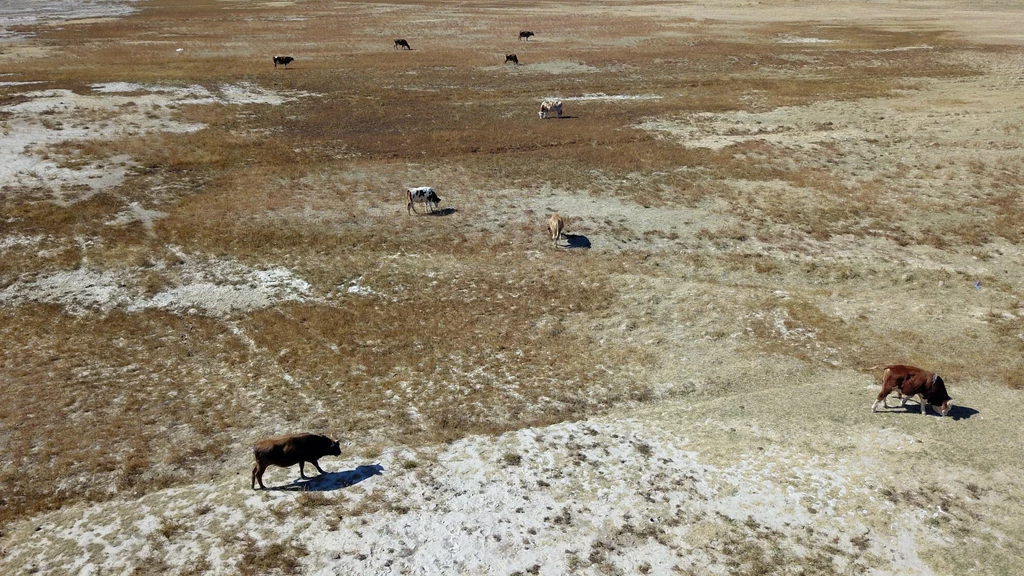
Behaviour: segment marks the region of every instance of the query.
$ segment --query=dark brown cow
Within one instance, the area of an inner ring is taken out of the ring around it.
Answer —
[[[919,401],[922,415],[926,414],[926,409],[929,404],[933,405],[942,417],[947,415],[951,409],[952,401],[946,390],[943,379],[937,374],[916,367],[904,365],[891,365],[885,367],[882,374],[882,389],[872,407],[872,412],[876,411],[880,403],[888,409],[887,396],[895,390],[904,407],[909,398],[916,395]]]
[[[320,474],[326,473],[318,464],[318,459],[324,456],[340,456],[340,442],[325,436],[306,433],[270,437],[259,441],[253,447],[255,463],[252,473],[252,489],[258,482],[261,489],[265,489],[262,479],[265,470],[271,465],[282,467],[289,467],[295,464],[299,464],[301,478],[305,479],[304,470],[304,462],[311,462]]]
[[[400,47],[404,49],[411,50],[410,44],[404,39],[394,39],[394,48],[399,49]]]
[[[507,54],[505,57],[505,62],[503,63],[508,64],[506,63],[511,62],[515,64],[515,65],[519,65],[519,62],[516,54]]]
[[[535,36],[534,32],[530,31],[520,31],[519,34],[519,40],[521,40],[525,39],[528,41],[530,37]]]
[[[278,64],[282,65],[286,68],[290,63],[294,61],[294,58],[289,56],[273,56],[274,67],[277,68]]]

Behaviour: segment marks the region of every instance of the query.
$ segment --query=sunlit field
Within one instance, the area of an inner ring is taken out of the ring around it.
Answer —
[[[809,6],[789,2],[692,4],[592,2],[400,3],[185,1],[150,0],[129,16],[43,24],[0,46],[0,383],[0,571],[15,573],[953,574],[1010,574],[1024,562],[1024,442],[1019,425],[1024,366],[1024,38],[1008,24],[1023,16],[1012,3],[909,5],[888,2]],[[345,476],[298,483],[295,467],[267,471],[268,484],[289,490],[250,491],[251,445],[261,437],[304,430],[342,439],[343,453],[320,464]],[[871,414],[883,366],[910,363],[941,373],[955,402],[950,416],[919,415],[917,402]],[[405,189],[432,185],[442,200],[438,212],[409,214]],[[555,211],[569,218],[566,234],[553,246],[544,222]],[[546,99],[562,99],[565,117],[541,120],[537,107]],[[277,54],[295,57],[287,67],[272,64]]]

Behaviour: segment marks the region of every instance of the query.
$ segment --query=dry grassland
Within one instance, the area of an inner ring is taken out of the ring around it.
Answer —
[[[727,10],[702,18],[694,7],[531,3],[266,3],[151,0],[129,18],[41,27],[34,42],[48,49],[22,58],[13,47],[0,54],[6,80],[39,84],[0,86],[0,127],[12,127],[29,90],[67,90],[83,96],[97,83],[136,82],[139,101],[153,85],[252,86],[295,97],[280,105],[233,103],[146,105],[142,115],[206,128],[188,132],[138,130],[39,145],[39,156],[68,169],[124,157],[129,175],[112,189],[63,189],[0,182],[0,483],[0,561],[25,569],[17,533],[41,515],[91,503],[128,501],[203,482],[245,482],[250,443],[267,434],[308,429],[343,437],[349,454],[371,461],[390,447],[418,448],[591,417],[636,418],[695,439],[689,449],[724,467],[771,444],[808,464],[837,453],[854,468],[877,465],[903,485],[874,495],[893,506],[960,511],[961,523],[938,524],[912,573],[996,573],[1020,557],[1021,524],[998,517],[1001,506],[1021,511],[1020,479],[995,487],[1020,469],[1019,392],[1024,386],[1024,172],[1020,94],[1024,48],[980,41],[923,17],[881,27],[871,17],[740,19]],[[728,573],[858,573],[887,569],[866,536],[846,534],[839,548],[799,553],[832,537],[823,533],[794,541],[758,520],[744,524],[724,512],[697,520],[692,535]],[[959,405],[960,428],[993,418],[985,433],[903,431],[938,443],[908,462],[872,454],[887,429],[910,419],[868,414],[879,364],[921,364],[942,373]],[[305,283],[294,296],[255,306],[158,305],[162,298],[208,284],[254,290],[253,274],[281,267]],[[240,573],[299,572],[312,544],[266,536],[225,539]],[[673,537],[630,525],[564,565],[575,573],[630,572],[613,552]],[[136,102],[71,118],[57,108],[34,116],[50,132],[113,122]],[[435,185],[446,209],[438,216],[406,216],[403,189]],[[549,249],[543,220],[556,209],[591,249]],[[81,273],[122,300],[83,291],[59,297],[37,295],[56,276]],[[125,570],[187,573],[168,543],[160,553]],[[967,494],[966,479],[987,494],[952,505],[932,501],[928,482]],[[564,98],[567,119],[540,121],[535,114],[540,99]],[[409,512],[408,504],[386,499],[338,515]],[[956,469],[914,476],[944,458],[943,443],[959,447]],[[169,518],[152,539],[171,542],[188,531]],[[940,541],[963,552],[958,560],[928,558]],[[529,453],[507,447],[500,464],[515,470]],[[331,506],[306,496],[295,506],[316,515]],[[276,52],[297,58],[287,70],[270,65]],[[850,437],[840,448],[802,435]],[[406,456],[403,475],[430,476]],[[393,50],[394,38],[408,38],[413,51]],[[515,40],[519,28],[538,32],[528,43]],[[504,54],[515,52],[523,66],[502,65]],[[983,401],[985,390],[996,390],[1000,404]],[[992,456],[966,456],[1000,443]]]

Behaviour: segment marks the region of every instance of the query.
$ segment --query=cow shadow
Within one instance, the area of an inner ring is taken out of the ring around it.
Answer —
[[[950,409],[949,413],[946,415],[955,420],[968,419],[972,416],[979,413],[978,410],[971,408],[954,404]]]
[[[437,217],[442,217],[451,215],[456,213],[458,209],[452,208],[445,208],[443,209],[436,210],[428,214]]]
[[[564,237],[566,241],[566,248],[573,249],[587,249],[591,248],[591,243],[587,236],[575,234],[565,234]]]
[[[277,490],[319,492],[333,491],[352,486],[374,476],[383,474],[385,468],[378,464],[360,466],[352,470],[337,472],[330,472],[304,479],[296,479],[290,484],[277,488]]]
[[[968,419],[979,412],[978,410],[971,408],[954,404],[946,416],[956,421]],[[897,414],[911,415],[921,417],[919,406],[913,402],[909,402],[901,411],[899,406],[894,406],[887,409],[886,412]],[[939,415],[934,409],[934,407],[930,407],[927,413],[928,416],[935,417],[939,417]]]

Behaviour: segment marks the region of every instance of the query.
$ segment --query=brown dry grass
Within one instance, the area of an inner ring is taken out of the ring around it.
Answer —
[[[625,374],[672,360],[640,343],[587,333],[588,322],[619,317],[629,275],[670,275],[637,265],[642,253],[524,255],[544,248],[542,227],[486,226],[483,202],[493,190],[533,191],[548,187],[662,208],[722,201],[742,223],[698,232],[679,266],[693,265],[694,278],[721,287],[721,271],[746,276],[735,285],[762,290],[804,274],[833,287],[867,272],[825,266],[803,269],[765,254],[722,257],[699,252],[699,242],[825,240],[848,233],[946,249],[1024,237],[1020,166],[974,163],[967,167],[987,193],[972,203],[970,221],[951,232],[924,234],[879,205],[891,192],[883,182],[854,185],[824,169],[791,166],[791,154],[756,143],[717,151],[688,149],[632,127],[641,119],[879,97],[928,79],[970,76],[974,70],[949,56],[963,46],[942,33],[839,27],[753,26],[742,39],[719,36],[707,24],[688,36],[663,36],[626,46],[613,42],[623,35],[652,35],[663,23],[593,11],[572,26],[590,39],[581,50],[574,38],[539,39],[528,47],[516,44],[507,19],[469,8],[471,27],[446,3],[439,22],[421,27],[412,52],[395,52],[389,44],[433,6],[404,5],[384,23],[373,5],[345,5],[346,19],[337,19],[334,4],[306,3],[284,9],[209,2],[155,2],[139,15],[111,22],[47,29],[42,38],[60,49],[52,56],[4,66],[14,77],[85,92],[90,83],[112,81],[205,85],[246,81],[274,89],[318,94],[281,106],[191,106],[175,109],[176,118],[209,125],[199,133],[150,135],[54,146],[69,164],[127,153],[139,165],[126,183],[85,202],[60,207],[18,190],[0,195],[3,234],[45,235],[56,249],[14,248],[0,258],[0,287],[24,277],[83,265],[133,270],[173,261],[168,245],[260,266],[285,265],[310,282],[323,303],[286,304],[226,320],[165,312],[71,315],[49,304],[0,309],[2,393],[15,401],[0,403],[3,461],[0,524],[77,501],[150,491],[216,475],[223,464],[237,465],[256,436],[284,429],[313,428],[361,441],[427,443],[580,417],[630,399],[651,400],[646,383]],[[898,331],[898,349],[880,344],[886,328],[836,318],[820,292],[811,290],[782,305],[787,329],[813,329],[818,343],[842,352],[824,357],[805,341],[780,340],[764,322],[753,322],[751,352],[865,367],[895,355],[963,372],[980,359],[994,364],[990,373],[971,374],[1024,386],[1024,366],[997,360],[1001,352],[1021,353],[1019,320],[995,318],[976,335],[997,348],[959,361],[942,359],[953,336],[925,342],[932,324]],[[568,101],[569,120],[539,122],[534,109],[541,96],[597,93],[662,95],[630,104]],[[400,191],[425,181],[445,183],[439,191],[456,213],[443,217],[405,217]],[[240,571],[291,570],[302,551],[251,545]],[[104,224],[133,200],[170,212],[149,237],[138,224],[122,227]],[[785,182],[802,193],[779,198],[732,192],[723,181]],[[782,33],[835,39],[839,44],[786,46],[772,40]],[[554,60],[586,64],[596,71],[553,75],[542,68]],[[149,294],[169,283],[167,274],[151,268],[142,283]],[[288,52],[298,59],[288,71],[271,68],[271,53]],[[378,296],[344,296],[344,287],[357,277]],[[499,52],[519,50],[521,69],[501,66]],[[549,28],[569,27],[568,16],[553,16]],[[750,298],[748,310],[774,307],[762,299]],[[878,52],[925,43],[935,49]],[[943,212],[944,206],[922,205],[920,213]],[[89,249],[73,241],[81,236],[96,240]],[[514,193],[494,200],[515,207]],[[296,9],[306,20],[282,20]]]

